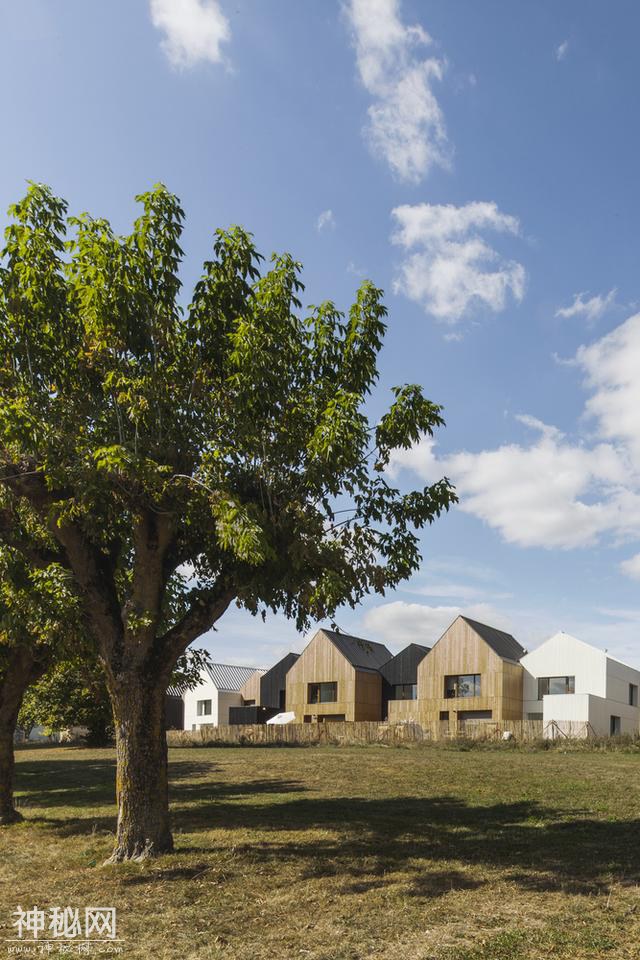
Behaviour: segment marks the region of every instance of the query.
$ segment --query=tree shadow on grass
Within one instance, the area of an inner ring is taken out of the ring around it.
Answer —
[[[455,890],[474,889],[492,881],[492,872],[532,892],[554,891],[590,895],[609,891],[611,884],[640,884],[640,820],[610,821],[593,819],[588,810],[561,810],[529,801],[473,806],[452,796],[372,798],[312,796],[300,782],[266,778],[237,783],[211,780],[219,770],[213,762],[178,761],[171,764],[172,816],[179,854],[197,854],[197,866],[178,867],[170,859],[159,862],[158,879],[184,879],[184,870],[208,870],[202,859],[212,848],[182,845],[182,834],[205,832],[234,831],[245,835],[234,840],[234,854],[243,856],[249,870],[252,864],[272,866],[275,883],[284,863],[300,879],[338,878],[342,892],[356,894],[401,881],[410,896],[433,898]],[[29,818],[66,837],[115,830],[115,816],[87,816],[92,805],[113,804],[114,760],[89,760],[61,759],[18,763],[18,788],[23,791],[21,807]],[[55,818],[45,808],[76,807],[79,816]]]
[[[640,821],[596,821],[585,811],[553,809],[528,801],[474,807],[453,796],[429,798],[403,797],[384,799],[302,797],[274,804],[228,803],[224,801],[173,812],[184,832],[220,828],[255,832],[260,842],[235,844],[234,850],[245,854],[249,862],[272,864],[275,872],[285,861],[294,866],[302,879],[343,878],[342,893],[357,893],[400,880],[408,884],[408,895],[427,897],[441,896],[453,889],[474,889],[490,881],[486,875],[498,870],[502,878],[534,892],[550,891],[589,895],[609,892],[611,884],[640,885]],[[321,829],[323,836],[297,840],[290,833]]]

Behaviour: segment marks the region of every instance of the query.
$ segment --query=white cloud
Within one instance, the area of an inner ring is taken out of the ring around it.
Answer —
[[[595,420],[599,435],[622,445],[628,453],[637,478],[640,473],[640,383],[640,312],[629,318],[608,334],[590,345],[581,347],[576,354],[576,363],[586,372],[588,385],[594,391],[586,405],[586,413]]]
[[[318,233],[328,229],[335,230],[336,222],[332,209],[326,209],[320,213],[317,220],[316,227]]]
[[[579,441],[529,415],[516,418],[537,435],[532,439],[475,452],[466,451],[439,457],[433,442],[422,441],[411,450],[394,452],[390,466],[393,479],[404,469],[412,470],[428,481],[445,474],[453,480],[460,497],[460,509],[477,517],[498,532],[505,541],[525,547],[572,548],[589,546],[606,538],[615,543],[640,541],[640,377],[640,314],[635,315],[599,340],[578,350],[572,365],[583,371],[589,395],[585,405],[586,418],[593,426],[590,435]],[[635,558],[622,564],[622,572],[634,576],[640,562]]]
[[[364,626],[377,639],[396,649],[412,642],[424,644],[431,646],[435,643],[453,620],[461,613],[479,621],[488,623],[499,628],[511,630],[511,621],[490,604],[482,603],[461,607],[456,605],[431,606],[426,604],[392,601],[373,608],[367,611],[363,619]]]
[[[563,318],[584,317],[589,322],[594,322],[598,319],[610,308],[615,304],[616,288],[612,288],[606,296],[598,295],[594,296],[587,300],[583,300],[586,295],[584,292],[575,294],[573,303],[569,306],[556,309],[555,317]]]
[[[640,553],[638,553],[628,559],[620,563],[620,569],[623,574],[628,577],[635,580],[640,580]]]
[[[178,68],[191,67],[201,61],[222,62],[221,46],[230,40],[231,34],[229,23],[223,13],[217,0],[150,0],[150,12],[153,25],[165,34],[162,47],[172,65]]]
[[[442,79],[445,63],[435,57],[421,58],[421,49],[431,45],[431,38],[420,25],[406,26],[400,18],[400,3],[396,0],[347,0],[345,8],[354,36],[358,71],[364,88],[375,99],[368,111],[369,118],[368,137],[372,151],[386,160],[393,174],[401,180],[418,183],[435,164],[446,168],[451,161],[443,115],[432,89],[433,82]]]
[[[587,449],[564,441],[560,433],[546,427],[534,443],[526,445],[511,444],[478,453],[463,452],[447,458],[445,468],[454,481],[461,497],[460,509],[476,516],[499,531],[505,541],[519,545],[568,548],[590,545],[612,525],[611,506],[603,485],[619,480],[623,472],[616,451],[609,444]],[[600,492],[600,499],[591,499]]]
[[[474,306],[481,304],[495,312],[504,310],[509,293],[518,301],[523,299],[526,276],[524,267],[519,263],[505,259],[482,239],[481,232],[490,230],[498,233],[518,235],[520,227],[517,218],[501,212],[494,202],[472,202],[462,206],[421,204],[399,206],[391,212],[397,226],[391,241],[405,250],[407,255],[400,267],[395,289],[423,306],[425,310],[439,320],[452,325],[460,321]]]
[[[435,440],[428,437],[421,437],[416,444],[406,449],[398,448],[392,451],[386,470],[387,475],[394,481],[398,478],[402,470],[411,470],[421,476],[427,482],[432,483],[441,478],[441,467],[435,456]]]
[[[555,48],[555,54],[556,58],[559,62],[565,59],[569,46],[569,41],[565,40]]]

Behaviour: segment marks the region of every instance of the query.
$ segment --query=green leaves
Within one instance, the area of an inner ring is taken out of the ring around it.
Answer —
[[[231,556],[252,566],[256,566],[266,561],[272,553],[265,530],[258,521],[259,510],[254,504],[244,505],[222,493],[211,497],[211,510],[215,520],[215,528],[221,548],[229,552]]]
[[[406,449],[416,443],[422,435],[433,436],[434,428],[445,425],[441,413],[441,407],[425,399],[420,386],[415,384],[409,384],[401,387],[395,387],[392,392],[396,398],[389,411],[382,418],[376,429],[375,437],[378,454],[376,469],[381,471],[388,463],[392,450],[398,448]]]
[[[392,405],[375,426],[370,423],[368,407],[377,379],[387,313],[380,288],[365,281],[346,317],[331,301],[303,310],[301,264],[288,254],[274,255],[266,266],[251,234],[238,226],[214,232],[213,249],[185,309],[181,289],[183,211],[177,198],[160,184],[137,198],[142,210],[129,236],[118,236],[106,219],[66,216],[67,206],[42,185],[31,185],[26,197],[14,207],[0,266],[0,469],[7,478],[26,470],[40,481],[37,506],[26,483],[5,480],[8,497],[29,503],[57,538],[70,523],[80,541],[96,550],[99,579],[113,593],[108,607],[119,620],[113,636],[164,630],[202,608],[203,593],[223,583],[249,610],[280,609],[303,625],[311,618],[331,617],[342,603],[357,604],[370,589],[381,593],[415,571],[420,561],[417,531],[449,507],[456,497],[446,478],[420,491],[400,492],[383,475],[394,448],[408,447],[443,424],[440,406],[425,399],[418,384],[394,388]],[[198,588],[174,573],[185,564],[198,569]]]

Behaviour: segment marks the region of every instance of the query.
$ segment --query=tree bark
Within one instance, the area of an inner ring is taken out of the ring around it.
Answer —
[[[127,677],[126,682],[118,682],[112,693],[116,742],[116,791],[118,810],[116,845],[108,864],[132,860],[137,861],[173,851],[168,804],[168,763],[165,716],[166,680],[133,675]]]
[[[15,648],[6,654],[9,658],[7,666],[0,676],[0,826],[12,824],[22,819],[22,815],[16,810],[14,800],[14,737],[20,708],[27,688],[38,679],[45,671],[47,660],[46,652],[26,645]]]
[[[13,720],[6,720],[4,714],[0,723],[0,826],[12,824],[22,819],[22,815],[15,809],[13,792],[14,772],[14,746],[13,739],[17,717],[17,710]]]

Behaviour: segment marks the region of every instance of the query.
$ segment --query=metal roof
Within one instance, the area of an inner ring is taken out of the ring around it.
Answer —
[[[392,657],[391,653],[383,644],[346,634],[339,633],[322,628],[321,632],[329,638],[343,655],[355,668],[362,669],[377,670]]]
[[[525,655],[526,651],[515,639],[512,635],[464,616],[461,618],[471,626],[494,651],[497,655],[504,659],[512,660],[517,662]]]
[[[252,676],[258,672],[261,676],[265,671],[262,669],[252,667],[222,664],[213,663],[205,665],[206,672],[218,690],[225,691],[239,691],[245,682]]]

